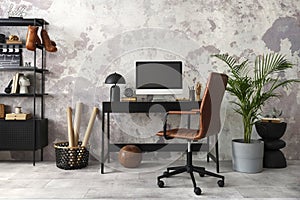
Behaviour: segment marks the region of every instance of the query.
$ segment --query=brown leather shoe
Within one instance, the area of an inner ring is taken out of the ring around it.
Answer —
[[[29,24],[27,33],[26,38],[26,48],[29,50],[34,51],[36,48],[36,44],[38,36],[37,35],[38,27],[36,26],[32,26],[30,25]]]
[[[56,46],[54,44],[53,46],[53,41],[51,41],[47,32],[45,29],[42,29],[41,31],[41,35],[42,41],[44,45],[46,50],[49,52],[56,52],[57,50]]]
[[[37,35],[36,40],[36,44],[41,45],[42,44],[40,39]],[[51,40],[51,44],[54,46],[56,46],[56,43],[55,42]]]

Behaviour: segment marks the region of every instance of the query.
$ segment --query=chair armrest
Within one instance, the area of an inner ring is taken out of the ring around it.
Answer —
[[[167,136],[166,131],[167,133],[167,124],[168,116],[171,115],[193,115],[200,114],[200,110],[198,109],[194,109],[190,111],[168,111],[165,115],[164,120],[163,131],[164,135],[163,135],[165,139],[169,140],[170,139],[174,139],[171,137]]]

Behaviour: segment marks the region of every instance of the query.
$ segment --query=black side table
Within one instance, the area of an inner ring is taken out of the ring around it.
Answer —
[[[287,124],[284,122],[279,123],[265,122],[260,122],[260,121],[255,123],[255,125],[258,135],[261,137],[264,142],[264,152],[263,167],[266,168],[284,168],[287,166],[286,161],[286,159],[284,155],[280,149],[284,148],[286,145],[285,141],[284,141],[280,139],[284,134],[286,130]]]

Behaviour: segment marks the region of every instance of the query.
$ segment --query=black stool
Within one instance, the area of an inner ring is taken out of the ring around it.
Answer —
[[[264,142],[264,152],[263,167],[266,168],[284,168],[287,166],[286,159],[284,155],[281,151],[280,149],[284,148],[286,145],[285,141],[281,140],[280,138],[284,135],[286,128],[287,124],[284,122],[279,123],[265,122],[256,122],[255,125],[257,132]]]

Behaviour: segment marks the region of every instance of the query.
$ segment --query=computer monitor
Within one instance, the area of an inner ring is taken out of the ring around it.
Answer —
[[[136,95],[166,95],[181,94],[183,90],[183,61],[171,61],[135,61],[136,73]]]

